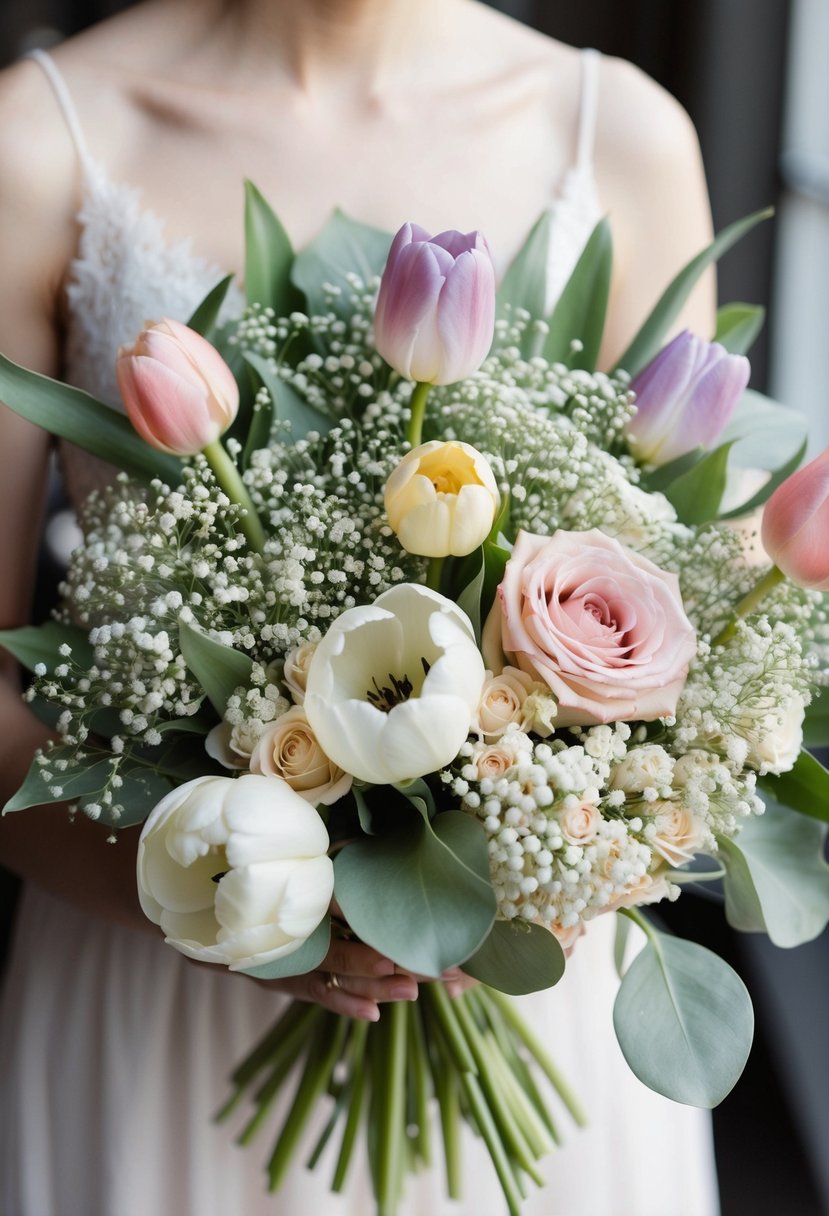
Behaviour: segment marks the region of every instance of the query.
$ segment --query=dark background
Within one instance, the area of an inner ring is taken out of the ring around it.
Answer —
[[[698,130],[709,183],[716,229],[758,208],[777,203],[784,186],[779,172],[791,0],[503,0],[495,6],[563,41],[632,60],[676,96],[689,112]],[[717,899],[686,896],[668,911],[673,929],[720,952],[746,978],[758,1015],[757,1037],[745,1075],[714,1115],[723,1216],[829,1216],[829,1052],[826,1029],[829,1004],[829,953],[827,937],[793,951],[777,950],[763,938],[729,932]],[[0,67],[31,45],[46,45],[126,6],[113,0],[0,0]],[[724,259],[719,268],[720,299],[772,304],[776,225],[764,224]],[[752,351],[753,386],[766,388],[770,349],[765,336]],[[15,884],[10,880],[0,888],[7,910],[13,907]],[[45,571],[43,591],[47,595],[53,572]],[[673,1201],[666,1195],[665,1216],[671,1216]]]

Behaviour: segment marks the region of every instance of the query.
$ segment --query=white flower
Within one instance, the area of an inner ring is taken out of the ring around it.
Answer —
[[[613,770],[609,788],[622,790],[628,794],[636,795],[648,788],[660,789],[671,786],[673,774],[674,760],[659,744],[646,744],[630,749],[625,757]]]
[[[763,773],[783,773],[792,768],[801,750],[803,737],[802,729],[805,711],[803,699],[793,695],[791,699],[778,713],[759,714],[756,718],[748,714],[734,724],[734,730],[750,744],[745,763]]]
[[[333,891],[333,866],[327,854],[328,834],[317,812],[281,780],[247,773],[237,779],[215,776],[197,778],[172,791],[152,811],[143,828],[138,847],[137,876],[140,904],[149,919],[162,927],[167,942],[192,959],[229,965],[231,971],[254,967],[294,952],[310,935],[326,913]]]
[[[309,665],[304,710],[322,748],[334,763],[363,781],[379,784],[399,783],[434,771],[453,761],[469,732],[486,674],[469,619],[454,603],[421,585],[404,584],[382,594],[372,605],[356,607],[342,612],[318,646]]]

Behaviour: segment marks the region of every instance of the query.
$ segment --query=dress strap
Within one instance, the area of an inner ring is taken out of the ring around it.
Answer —
[[[26,58],[30,58],[39,65],[50,84],[70,134],[85,177],[90,177],[93,164],[76,108],[64,78],[51,56],[40,48],[27,52]]]
[[[575,167],[581,171],[592,172],[598,108],[600,52],[592,48],[585,48],[581,54],[581,91],[576,161]]]

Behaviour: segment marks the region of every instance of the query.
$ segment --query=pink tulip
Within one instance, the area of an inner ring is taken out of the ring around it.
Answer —
[[[761,533],[762,545],[778,568],[792,581],[800,586],[818,591],[829,591],[829,446],[818,457],[788,477],[776,490],[765,505]]]
[[[156,323],[148,323],[132,347],[121,347],[116,364],[117,379],[129,419],[142,438],[153,447],[181,456],[195,454],[215,442],[233,422],[239,407],[238,387],[230,369],[214,347],[200,335],[180,322],[164,319]]]
[[[632,381],[631,388],[636,395],[636,413],[629,426],[628,439],[634,455],[644,463],[661,466],[698,447],[711,448],[730,420],[734,409],[748,382],[751,367],[746,357],[729,354],[720,344],[707,342],[685,330],[665,347]]]
[[[486,239],[477,231],[466,234],[451,230],[432,237],[418,225],[406,223],[394,238],[383,275],[374,318],[375,341],[378,351],[393,368],[408,379],[427,384],[450,384],[465,378],[478,369],[491,347],[494,329],[495,307],[495,273]]]

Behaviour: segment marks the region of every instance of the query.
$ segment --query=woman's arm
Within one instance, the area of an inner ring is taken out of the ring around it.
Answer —
[[[678,102],[634,66],[621,60],[602,59],[595,160],[597,180],[602,206],[609,216],[614,239],[614,274],[601,365],[608,368],[619,358],[662,293],[676,273],[712,240],[711,214],[700,149],[694,126]],[[686,327],[706,339],[712,338],[715,324],[716,284],[714,270],[705,273],[672,329],[672,334]]]

